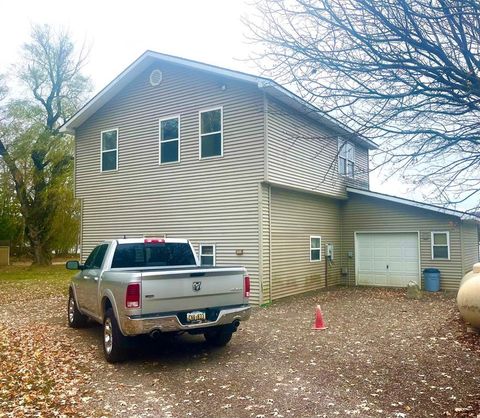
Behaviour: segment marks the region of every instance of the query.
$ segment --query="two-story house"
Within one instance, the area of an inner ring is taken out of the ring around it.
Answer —
[[[369,150],[376,148],[376,144],[355,134],[278,84],[268,79],[172,56],[147,51],[100,92],[63,126],[62,130],[75,135],[75,188],[82,207],[81,229],[82,259],[103,239],[145,235],[190,238],[204,264],[246,265],[252,279],[252,302],[263,303],[286,296],[340,283],[388,286],[404,286],[411,280],[421,281],[421,270],[427,266],[441,269],[443,289],[456,289],[462,276],[478,258],[478,218],[464,213],[369,191]]]

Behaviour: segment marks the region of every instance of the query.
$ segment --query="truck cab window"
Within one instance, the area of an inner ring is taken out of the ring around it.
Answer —
[[[84,264],[85,268],[88,269],[93,268],[94,260],[98,251],[100,246],[96,246],[89,255]]]
[[[193,253],[189,244],[185,243],[158,243],[152,244],[134,243],[132,244],[122,244],[118,245],[115,251],[112,263],[112,268],[147,267],[181,266],[183,265],[188,266],[196,265]]]
[[[94,248],[90,254],[85,262],[85,268],[90,269],[97,269],[101,268],[108,246],[108,244],[103,244]]]
[[[93,264],[94,264],[92,268],[99,269],[101,268],[106,252],[108,248],[108,244],[103,244],[98,247],[98,249]]]

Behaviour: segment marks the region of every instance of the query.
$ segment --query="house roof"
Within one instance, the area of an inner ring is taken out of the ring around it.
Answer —
[[[159,60],[201,71],[254,84],[269,95],[274,98],[318,121],[342,135],[347,136],[369,149],[377,149],[378,147],[374,142],[356,133],[348,127],[340,122],[335,120],[319,109],[274,81],[270,79],[195,61],[152,51],[146,51],[73,115],[61,128],[62,132],[74,133],[76,129],[112,98],[135,77],[153,63]]]
[[[474,221],[480,223],[480,217],[475,214],[465,212],[447,208],[435,205],[394,196],[362,189],[347,187],[347,192],[376,198],[392,202],[406,205],[415,207],[440,213],[452,216],[457,217],[463,220],[469,220]]]

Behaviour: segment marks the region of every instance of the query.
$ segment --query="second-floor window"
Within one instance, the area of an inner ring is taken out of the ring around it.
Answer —
[[[159,164],[172,163],[180,161],[180,117],[173,117],[160,120],[160,133],[159,156]]]
[[[221,108],[200,112],[200,155],[201,159],[206,158],[219,157],[223,155],[223,112]]]
[[[112,129],[114,130],[102,131],[101,134],[101,171],[112,171],[117,170],[118,162],[118,129]]]
[[[338,166],[339,174],[347,176],[352,178],[354,177],[355,165],[354,145],[350,142],[339,139],[338,146]]]

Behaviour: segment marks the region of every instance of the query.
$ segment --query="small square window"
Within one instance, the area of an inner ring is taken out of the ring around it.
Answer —
[[[312,262],[321,260],[321,237],[319,236],[310,236],[310,261]]]
[[[209,158],[223,155],[223,112],[221,108],[208,111],[200,112],[200,158]]]
[[[442,259],[446,260],[450,259],[449,236],[449,231],[445,232],[431,232],[432,259]]]
[[[213,244],[200,244],[200,248],[199,246],[200,252],[200,262],[202,266],[215,266],[215,245]]]

